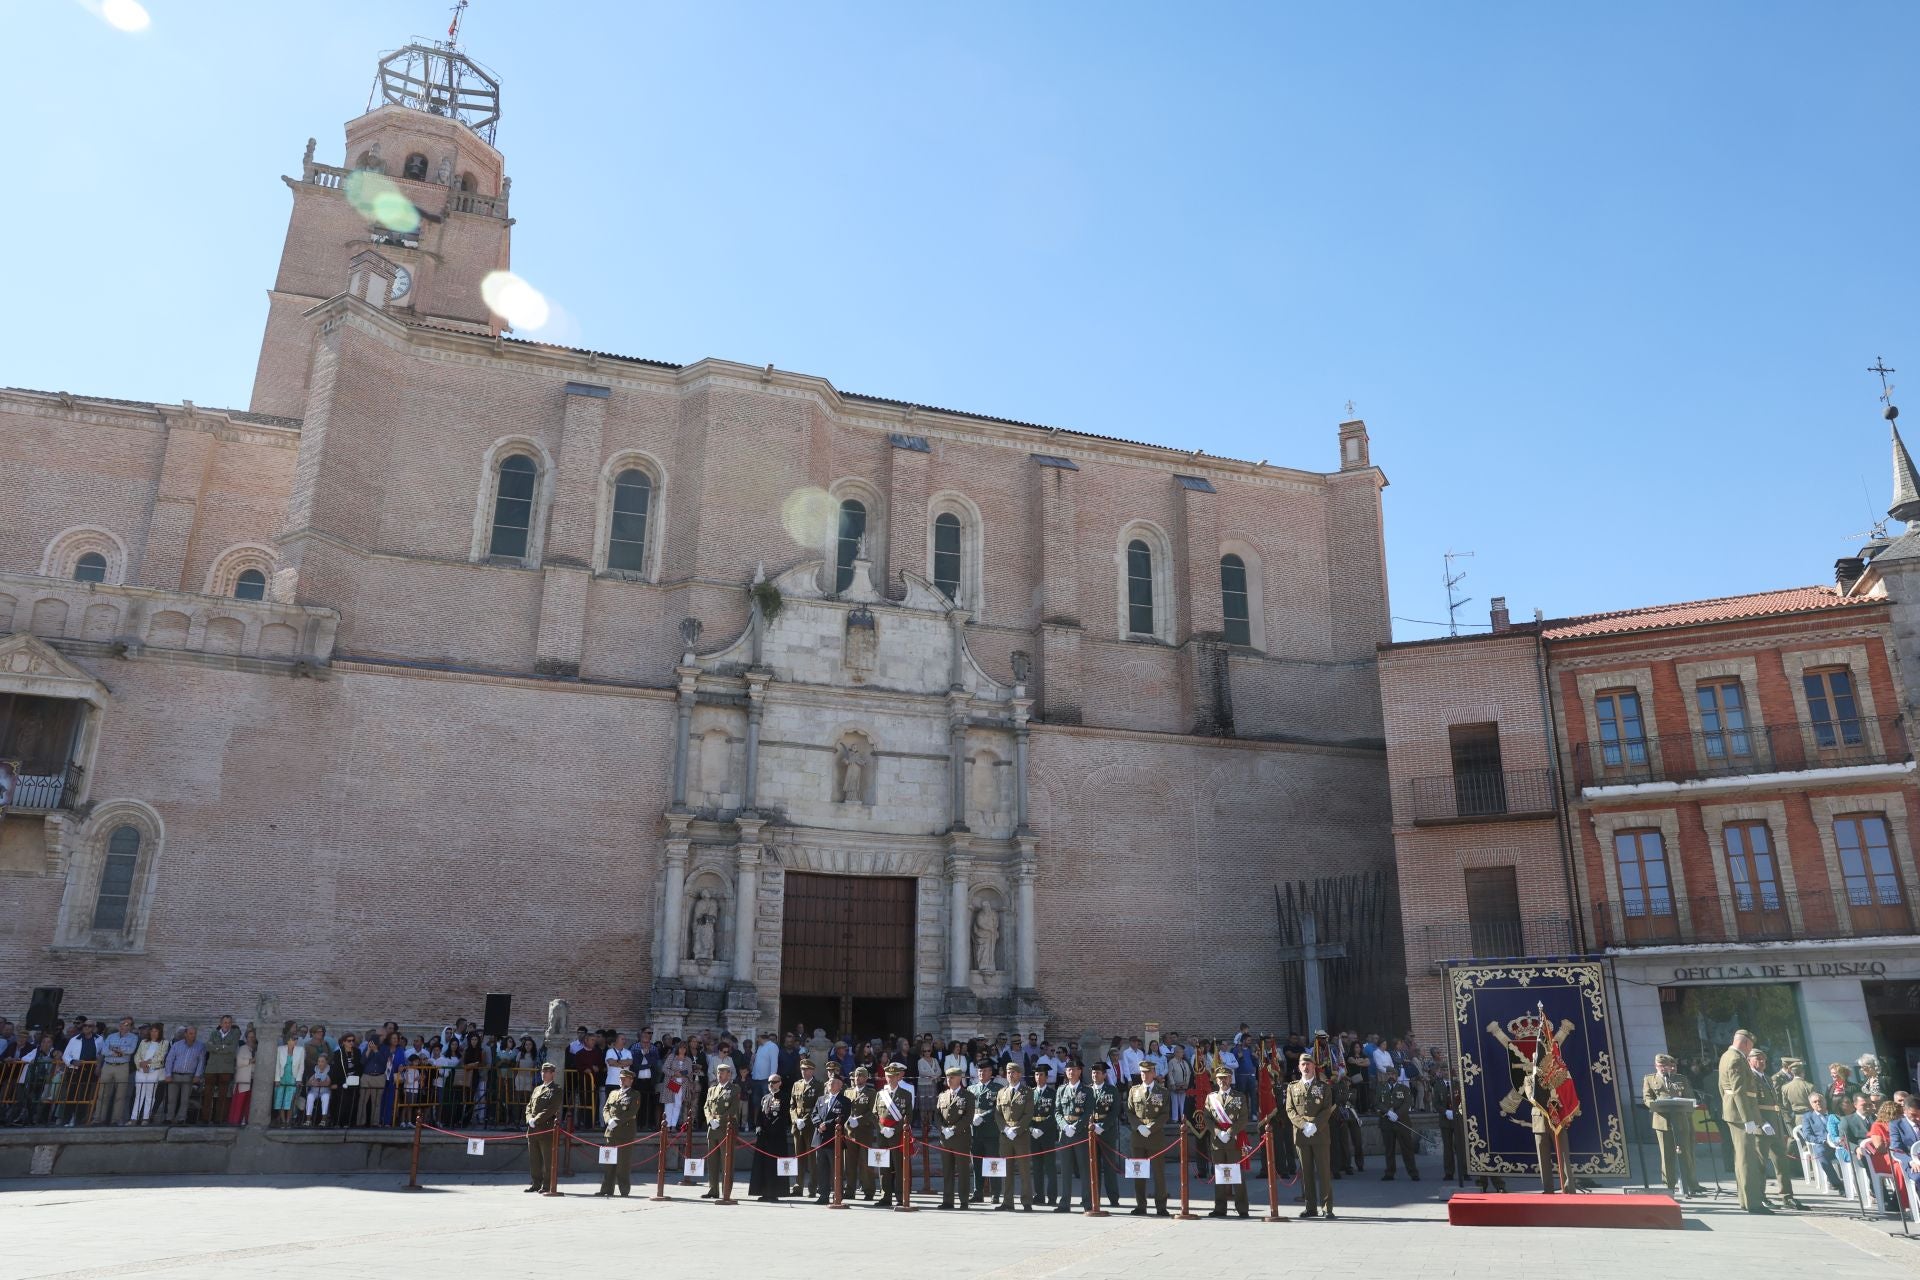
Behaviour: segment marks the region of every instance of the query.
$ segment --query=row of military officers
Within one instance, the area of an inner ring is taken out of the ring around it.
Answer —
[[[958,1067],[948,1070],[927,1140],[941,1153],[943,1210],[960,1210],[997,1198],[1000,1211],[1032,1210],[1038,1201],[1066,1213],[1078,1183],[1084,1209],[1092,1209],[1096,1194],[1085,1144],[1096,1143],[1099,1183],[1117,1206],[1123,1157],[1133,1163],[1134,1215],[1145,1215],[1150,1194],[1155,1214],[1169,1217],[1163,1159],[1180,1144],[1165,1137],[1172,1097],[1147,1059],[1140,1083],[1122,1088],[1108,1081],[1106,1064],[1068,1065],[1056,1084],[1041,1067],[1030,1085],[1020,1064],[1008,1064],[1002,1080],[983,1062],[971,1084]],[[903,1063],[888,1064],[885,1085],[875,1088],[865,1067],[855,1069],[850,1083],[831,1072],[823,1085],[805,1059],[783,1105],[770,1089],[758,1133],[778,1135],[772,1156],[797,1158],[797,1190],[824,1204],[833,1197],[835,1138],[844,1133],[840,1194],[888,1208],[897,1202],[914,1104]],[[1330,1157],[1338,1082],[1322,1077],[1315,1057],[1301,1056],[1301,1076],[1287,1087],[1284,1100],[1264,1115],[1254,1115],[1246,1096],[1232,1088],[1230,1071],[1216,1071],[1216,1088],[1188,1120],[1202,1153],[1215,1167],[1243,1164],[1261,1134],[1290,1137],[1301,1167],[1306,1217],[1333,1217]],[[703,1102],[709,1138],[706,1199],[722,1198],[731,1145],[746,1121],[745,1101],[729,1064],[722,1062]],[[603,1103],[604,1137],[617,1156],[604,1171],[600,1196],[630,1195],[630,1164],[641,1101],[630,1070],[621,1072],[621,1085]],[[526,1103],[531,1193],[552,1183],[553,1140],[561,1099],[550,1063]],[[1245,1182],[1224,1183],[1216,1173],[1213,1217],[1248,1213]],[[877,1175],[862,1148],[892,1152]],[[985,1158],[1004,1159],[1005,1177],[987,1178]],[[784,1104],[786,1125],[767,1123]]]

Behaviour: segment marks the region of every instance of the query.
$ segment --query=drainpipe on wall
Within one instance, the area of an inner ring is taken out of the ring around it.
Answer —
[[[1585,912],[1577,888],[1571,826],[1571,807],[1567,802],[1564,785],[1567,775],[1561,767],[1557,717],[1554,713],[1546,659],[1546,649],[1542,632],[1536,624],[1534,636],[1536,649],[1536,671],[1542,702],[1543,726],[1547,735],[1550,758],[1553,762],[1556,825],[1560,842],[1570,919],[1576,932],[1579,952],[1586,952]]]

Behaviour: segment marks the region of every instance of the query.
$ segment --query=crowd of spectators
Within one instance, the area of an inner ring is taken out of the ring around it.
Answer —
[[[803,1054],[824,1079],[831,1063],[846,1077],[863,1065],[879,1080],[888,1061],[906,1063],[919,1121],[925,1125],[948,1068],[958,1065],[971,1077],[977,1063],[1059,1069],[1082,1058],[1081,1047],[1012,1032],[960,1042],[931,1035],[836,1040],[806,1028],[739,1039],[711,1029],[658,1041],[649,1027],[632,1037],[614,1029],[579,1026],[567,1044],[550,1046],[530,1035],[489,1036],[463,1016],[433,1033],[407,1032],[391,1021],[359,1033],[288,1020],[263,1047],[257,1027],[222,1015],[209,1027],[120,1019],[114,1025],[81,1016],[43,1028],[20,1028],[0,1019],[0,1122],[16,1125],[245,1125],[255,1086],[271,1090],[270,1125],[285,1128],[404,1126],[423,1121],[444,1128],[513,1128],[546,1060],[563,1068],[567,1116],[576,1127],[591,1129],[623,1066],[635,1069],[643,1099],[640,1127],[693,1127],[718,1062],[728,1060],[747,1095],[748,1115],[758,1115],[771,1079],[795,1082]],[[1216,1067],[1231,1070],[1236,1088],[1255,1098],[1263,1057],[1271,1070],[1267,1088],[1283,1088],[1309,1044],[1307,1036],[1257,1037],[1244,1023],[1235,1034],[1220,1037],[1112,1036],[1102,1057],[1115,1083],[1138,1082],[1142,1060],[1152,1059],[1175,1097],[1176,1120],[1211,1090]],[[1378,1081],[1405,1078],[1420,1111],[1436,1105],[1432,1090],[1447,1066],[1437,1047],[1424,1052],[1411,1040],[1343,1033],[1328,1038],[1328,1055],[1342,1067],[1361,1112]]]

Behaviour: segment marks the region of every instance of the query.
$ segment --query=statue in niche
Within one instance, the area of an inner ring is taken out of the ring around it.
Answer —
[[[564,1000],[556,998],[550,1001],[546,1029],[546,1042],[550,1052],[558,1054],[569,1041],[571,1017],[570,1005]]]
[[[453,176],[453,159],[444,155],[435,172],[434,180],[437,185],[451,185]]]
[[[684,652],[692,652],[702,631],[702,624],[699,619],[692,617],[684,617],[678,625],[679,633]]]
[[[997,953],[1000,934],[1000,920],[998,911],[990,905],[983,903],[976,909],[973,919],[973,948],[975,969],[984,974],[997,973]]]
[[[841,769],[840,786],[837,800],[842,803],[862,804],[866,802],[868,774],[872,766],[872,751],[862,739],[841,742],[836,749]]]
[[[718,917],[718,906],[713,893],[703,889],[696,896],[691,914],[690,931],[690,953],[693,960],[704,963],[714,960]]]
[[[386,171],[386,165],[380,154],[380,144],[376,142],[363,152],[354,164],[355,169],[384,175]]]
[[[1024,651],[1014,651],[1011,655],[1011,667],[1015,683],[1023,685],[1028,683],[1031,672],[1031,663],[1030,656]]]

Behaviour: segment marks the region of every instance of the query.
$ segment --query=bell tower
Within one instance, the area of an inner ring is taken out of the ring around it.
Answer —
[[[340,164],[321,163],[310,138],[298,177],[283,178],[294,196],[288,231],[274,287],[250,407],[257,412],[300,418],[305,412],[313,332],[305,312],[328,298],[350,290],[399,317],[493,335],[501,328],[481,297],[481,282],[490,272],[508,269],[510,257],[509,179],[495,141],[500,99],[498,78],[459,49],[452,29],[446,42],[412,43],[381,58],[365,114],[347,123]]]

